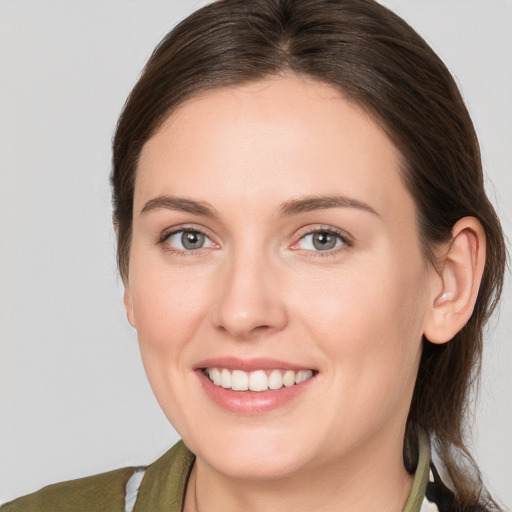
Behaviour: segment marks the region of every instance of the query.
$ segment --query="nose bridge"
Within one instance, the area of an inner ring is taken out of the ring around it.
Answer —
[[[237,339],[249,339],[257,332],[266,331],[270,332],[282,329],[287,321],[285,305],[278,288],[277,281],[279,271],[269,254],[264,250],[252,248],[247,244],[230,254],[224,261],[219,284],[219,299],[214,309],[213,320],[216,327],[223,329]]]

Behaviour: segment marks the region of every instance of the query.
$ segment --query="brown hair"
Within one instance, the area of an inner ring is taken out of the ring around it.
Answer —
[[[463,426],[471,385],[479,375],[483,327],[500,297],[505,266],[505,246],[499,221],[484,191],[479,145],[472,122],[454,80],[438,56],[410,26],[386,8],[371,0],[219,0],[197,11],[174,28],[156,48],[128,99],[119,121],[113,144],[113,169],[112,173],[114,218],[118,235],[118,263],[123,280],[127,281],[132,222],[134,185],[138,159],[143,145],[182,102],[209,89],[259,80],[269,76],[286,73],[310,77],[334,86],[373,115],[400,150],[403,158],[403,179],[416,202],[420,236],[427,260],[434,264],[435,245],[450,239],[452,226],[463,216],[474,216],[482,222],[487,238],[487,261],[475,309],[468,323],[448,344],[435,345],[425,340],[418,375],[406,428],[404,459],[407,469],[413,472],[417,461],[416,446],[420,429],[429,432],[455,486],[457,507],[486,501],[489,506],[494,503],[483,495],[480,476],[464,443]],[[461,454],[472,463],[473,475],[460,466]]]

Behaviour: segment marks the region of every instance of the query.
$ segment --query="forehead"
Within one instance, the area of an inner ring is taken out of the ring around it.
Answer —
[[[309,79],[297,77],[277,77],[250,84],[213,90],[183,103],[145,145],[141,154],[136,182],[135,201],[136,207],[156,195],[198,195],[205,199],[227,204],[237,199],[246,206],[264,199],[266,204],[293,196],[339,193],[368,202],[378,211],[386,213],[390,200],[413,211],[412,199],[403,185],[400,174],[401,155],[381,128],[363,109],[347,99],[334,87]]]

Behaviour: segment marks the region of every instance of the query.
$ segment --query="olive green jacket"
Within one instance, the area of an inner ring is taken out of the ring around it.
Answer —
[[[136,469],[129,467],[102,474],[47,486],[39,491],[14,500],[0,507],[0,512],[125,512],[125,492],[126,484]],[[181,512],[187,483],[195,458],[181,440],[159,459],[146,468],[134,507],[133,512]],[[403,512],[419,512],[424,498],[429,472],[429,447],[420,443],[420,455],[412,489]]]
[[[135,468],[129,467],[93,476],[47,486],[39,491],[14,500],[0,507],[0,512],[125,512],[125,487]],[[187,480],[194,461],[194,456],[181,441],[147,468],[133,512],[181,512]]]

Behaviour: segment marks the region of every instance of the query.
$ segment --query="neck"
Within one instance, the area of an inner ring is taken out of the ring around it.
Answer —
[[[190,478],[185,501],[185,512],[232,512],[242,510],[249,512],[304,512],[313,510],[354,512],[364,510],[378,510],[382,512],[401,512],[412,487],[413,477],[407,473],[403,464],[402,449],[402,439],[398,438],[396,442],[382,444],[382,440],[365,445],[365,455],[359,451],[338,461],[300,471],[276,480],[243,480],[221,474],[197,458]]]

